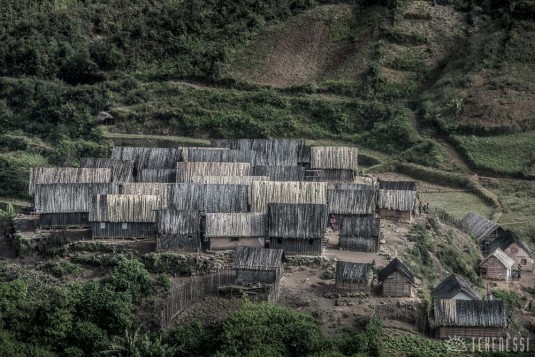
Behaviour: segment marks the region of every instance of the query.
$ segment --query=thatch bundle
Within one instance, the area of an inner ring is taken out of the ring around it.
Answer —
[[[251,188],[251,210],[255,212],[266,212],[268,203],[302,203],[327,204],[327,184],[320,182],[290,182],[268,181],[253,181]]]
[[[35,192],[36,185],[40,184],[63,183],[106,183],[112,181],[112,176],[111,169],[107,168],[83,168],[61,167],[38,167],[34,168],[30,168],[29,188],[29,192],[32,196]]]
[[[283,249],[270,249],[246,247],[238,247],[234,259],[234,269],[259,270],[272,270],[277,269],[282,265]]]

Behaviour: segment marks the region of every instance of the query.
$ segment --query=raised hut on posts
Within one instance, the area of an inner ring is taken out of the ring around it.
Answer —
[[[391,217],[400,219],[406,221],[411,221],[417,204],[416,190],[416,186],[415,182],[409,181],[381,181],[379,183],[379,200],[378,204],[380,216],[382,218]]]
[[[191,251],[195,252],[201,249],[200,231],[201,223],[201,216],[199,211],[185,211],[165,209],[157,211],[157,227],[156,250],[159,251],[176,250]]]
[[[380,219],[372,216],[348,216],[343,219],[339,236],[339,244],[340,248],[351,251],[368,252],[378,252],[380,239]]]
[[[358,292],[369,291],[373,278],[373,264],[369,263],[355,263],[342,261],[338,261],[336,265],[336,288],[340,291],[351,291]]]
[[[208,249],[214,250],[233,249],[237,247],[244,246],[255,247],[260,248],[264,247],[264,240],[267,234],[267,221],[265,213],[206,213],[206,230],[205,234],[206,238],[209,242]]]
[[[379,273],[378,278],[378,282],[382,284],[382,294],[386,297],[412,297],[415,286],[415,277],[408,267],[397,258],[395,258],[384,268]]]
[[[498,237],[504,230],[495,222],[479,215],[473,212],[470,212],[465,216],[461,222],[461,225],[465,231],[469,233],[479,244],[483,254],[485,255],[489,253],[487,249],[487,245],[492,241]]]

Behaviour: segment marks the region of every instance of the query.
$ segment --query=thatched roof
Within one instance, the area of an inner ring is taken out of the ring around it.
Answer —
[[[171,169],[175,167],[176,162],[181,161],[181,149],[177,148],[166,148],[144,147],[112,147],[111,159],[128,160],[133,160],[138,169],[144,168],[165,169],[163,168]]]
[[[376,190],[375,186],[368,184],[347,183],[343,182],[338,182],[334,183],[330,183],[329,185],[329,189],[340,190],[369,190],[374,191]]]
[[[403,211],[410,211],[415,207],[416,201],[416,186],[414,182],[404,181],[379,181],[379,200],[378,204],[380,209]]]
[[[336,267],[336,282],[359,283],[366,283],[370,280],[373,275],[373,268],[372,264],[368,263],[357,263],[341,261],[338,261]]]
[[[358,166],[358,149],[354,147],[320,146],[313,146],[311,149],[311,154],[310,167],[314,169],[346,169],[357,170]]]
[[[263,271],[276,269],[280,267],[282,262],[283,253],[283,249],[271,249],[247,247],[238,247],[235,254],[234,263],[234,269],[261,270]]]
[[[140,169],[138,172],[137,180],[140,182],[167,183],[176,183],[176,169]]]
[[[37,167],[35,168],[30,168],[29,189],[29,193],[33,195],[35,191],[36,185],[40,184],[63,183],[106,183],[112,181],[112,173],[110,168],[83,168],[61,167]]]
[[[261,176],[268,176],[271,180],[276,181],[303,181],[305,176],[305,168],[302,166],[255,166],[253,169],[253,174]]]
[[[514,266],[515,261],[499,248],[497,248],[484,259],[483,260],[480,265],[484,264],[487,261],[494,256],[505,268],[510,269]]]
[[[306,170],[305,177],[307,181],[314,181],[337,182],[342,182],[352,183],[355,178],[355,171],[351,169],[313,169],[311,170]]]
[[[118,185],[114,183],[62,183],[58,184],[41,184],[37,185],[34,200],[35,212],[39,214],[46,213],[64,213],[89,212],[90,210],[92,196],[98,194],[111,194],[118,193]]]
[[[265,237],[267,232],[267,216],[263,213],[206,213],[206,237]]]
[[[337,214],[366,215],[373,214],[376,210],[377,202],[376,198],[377,196],[375,191],[366,189],[364,190],[328,190],[328,196],[329,212]]]
[[[297,166],[300,151],[305,142],[296,140],[276,139],[224,139],[222,140],[212,140],[212,146],[217,147],[223,147],[231,149],[244,150],[251,150],[255,151],[255,166]]]
[[[375,217],[371,216],[354,216],[344,217],[341,227],[340,233],[340,237],[378,237],[380,234],[380,219]]]
[[[270,181],[254,181],[251,186],[251,211],[260,212],[266,212],[268,203],[302,203],[327,204],[327,184],[320,182],[292,182]]]
[[[406,277],[411,283],[415,284],[415,278],[413,274],[408,267],[404,264],[397,258],[395,258],[384,268],[380,271],[378,277],[378,281],[381,282],[385,280],[389,276],[393,273],[397,271]]]
[[[209,184],[233,184],[246,185],[250,186],[253,181],[269,181],[269,177],[265,176],[192,176],[192,183]]]
[[[204,211],[208,213],[223,213],[248,212],[248,185],[212,184],[202,184],[188,183],[186,184],[174,184],[171,190],[170,207],[181,210],[197,210]]]
[[[473,212],[470,212],[465,216],[461,222],[462,227],[478,241],[482,241],[499,228],[499,226],[497,223],[479,215]]]
[[[247,163],[209,162],[179,162],[177,165],[177,182],[183,183],[192,182],[192,177],[197,176],[249,176],[251,173],[251,165]]]
[[[531,248],[526,242],[513,232],[509,230],[506,230],[499,235],[496,239],[489,243],[487,247],[487,251],[491,252],[499,248],[504,252],[511,244],[515,243],[521,248],[522,248],[532,259],[535,255]]]
[[[183,157],[184,161],[193,162],[222,162],[245,163],[254,164],[255,160],[255,152],[251,150],[233,150],[218,148],[189,148],[183,151]]]
[[[133,183],[125,183],[120,185],[120,194],[137,195],[156,195],[161,197],[162,208],[167,208],[168,206],[170,191],[174,184],[166,183],[142,182],[137,182]]]
[[[91,158],[87,157],[80,160],[80,168],[107,168],[111,169],[112,182],[128,182],[132,181],[132,178],[134,166],[134,161],[130,160],[119,160],[103,158]]]
[[[469,283],[456,274],[452,274],[438,284],[433,291],[432,294],[433,299],[451,299],[460,293],[464,293],[467,296],[475,300],[479,300],[480,298],[479,294],[471,287]]]
[[[496,300],[464,300],[438,299],[434,301],[434,315],[436,325],[441,327],[445,326],[464,327],[504,327],[507,325],[506,312],[506,306],[504,301]]]
[[[268,236],[274,238],[295,238],[300,239],[323,238],[326,232],[328,216],[328,209],[326,204],[288,204],[274,203],[268,205]]]
[[[200,229],[200,223],[201,217],[198,211],[171,210],[167,209],[165,210],[157,210],[157,221],[158,233],[161,235],[178,235],[197,234]]]
[[[89,222],[110,222],[125,223],[130,222],[147,223],[156,222],[156,210],[162,209],[161,197],[154,195],[120,195],[113,194],[109,195],[97,195],[93,196],[92,205],[89,214]]]

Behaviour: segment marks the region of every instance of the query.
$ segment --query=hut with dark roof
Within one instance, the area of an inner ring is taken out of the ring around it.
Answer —
[[[331,182],[335,181],[348,182],[353,182],[358,168],[358,149],[353,147],[319,146],[311,146],[310,163],[311,170],[306,172],[307,180],[314,181],[324,181]]]
[[[466,232],[473,236],[476,241],[480,244],[480,247],[484,255],[488,254],[487,245],[493,240],[499,236],[504,230],[495,222],[479,215],[473,212],[470,212],[465,216],[461,222],[461,225]]]
[[[492,252],[499,248],[508,256],[515,261],[515,269],[519,266],[521,266],[523,271],[533,271],[534,252],[526,242],[513,232],[507,229],[505,232],[501,233],[498,237],[488,244],[487,248],[489,252]]]
[[[187,183],[192,182],[192,177],[197,176],[250,176],[251,172],[251,165],[247,163],[211,162],[179,162],[177,165],[177,183]]]
[[[120,189],[119,193],[127,195],[153,195],[160,196],[161,200],[162,208],[168,208],[169,204],[170,191],[174,184],[167,183],[145,182],[137,182],[133,183],[125,183],[120,185]]]
[[[342,261],[338,261],[336,265],[336,289],[340,291],[367,291],[370,289],[373,278],[373,264],[369,263],[355,263]]]
[[[327,183],[315,182],[300,182],[260,181],[254,181],[251,186],[251,211],[256,212],[266,212],[268,203],[281,203],[304,204],[327,204]]]
[[[205,235],[209,243],[208,249],[214,250],[231,249],[241,246],[257,247],[260,248],[264,247],[264,240],[267,234],[267,223],[266,214],[262,213],[206,213],[206,228]]]
[[[176,183],[176,169],[139,169],[137,175],[137,181],[144,183]]]
[[[102,195],[98,195],[93,196],[92,205],[89,214],[89,221],[92,222],[92,234],[94,238],[154,238],[156,231],[156,211],[162,209],[161,196],[151,195],[118,195],[114,194]]]
[[[480,300],[479,294],[471,287],[469,283],[456,274],[452,273],[452,274],[442,281],[436,286],[432,292],[432,299],[442,299],[465,300]]]
[[[512,278],[512,272],[515,261],[507,255],[499,248],[497,248],[484,259],[480,264],[480,274],[482,278],[492,280],[502,280],[507,281]]]
[[[166,209],[157,211],[157,226],[156,249],[158,251],[176,250],[191,251],[193,252],[200,251],[201,247],[200,232],[201,216],[199,211],[183,211]]]
[[[145,147],[129,147],[115,146],[117,147],[112,147],[111,158],[121,160],[130,160],[134,161],[136,170],[143,169],[174,169],[177,162],[181,161],[182,152],[180,148],[167,148]]]
[[[236,282],[239,284],[254,284],[258,283],[273,284],[278,284],[281,277],[281,270],[283,254],[283,250],[279,249],[271,249],[247,247],[237,247],[234,260],[234,267],[236,271]]]
[[[305,168],[302,166],[255,166],[253,169],[253,175],[258,176],[265,176],[269,177],[273,181],[303,181],[305,178]]]
[[[463,300],[445,299],[447,300],[436,299],[434,302],[434,323],[436,326],[436,337],[440,339],[446,339],[453,336],[465,338],[500,338],[505,336],[505,328],[507,327],[506,306],[504,301],[496,300]]]
[[[382,292],[384,297],[412,297],[415,285],[416,284],[414,276],[410,269],[397,258],[395,258],[384,268],[379,273],[378,278],[378,282],[382,284]]]
[[[413,212],[415,209],[417,203],[416,190],[416,186],[415,182],[407,181],[381,181],[379,183],[379,199],[378,204],[380,216],[382,218],[388,217],[397,218],[406,221],[411,221]]]
[[[328,208],[326,204],[287,204],[273,203],[268,205],[268,238],[270,242],[270,248],[283,249],[286,255],[321,255],[322,249],[322,245],[327,226],[328,214]]]
[[[62,167],[36,167],[34,168],[30,168],[29,187],[29,192],[32,196],[35,192],[36,185],[41,184],[68,183],[107,183],[112,182],[112,176],[111,169],[107,168],[84,168]]]
[[[170,208],[181,210],[195,210],[202,211],[206,213],[235,213],[248,211],[248,185],[214,184],[181,183],[172,185],[169,203]]]
[[[297,166],[304,143],[303,141],[282,139],[224,139],[220,140],[212,140],[212,146],[217,147],[222,147],[230,149],[245,151],[251,150],[255,152],[255,166]]]
[[[133,181],[134,165],[134,161],[130,160],[119,160],[103,158],[91,158],[87,157],[81,159],[80,164],[80,168],[107,168],[111,169],[111,176],[112,182],[120,183]]]
[[[344,216],[369,215],[375,214],[377,205],[376,195],[376,191],[369,189],[328,189],[328,195],[329,213],[335,215],[340,220],[342,220]]]
[[[340,230],[339,247],[345,250],[364,252],[378,252],[379,248],[380,234],[380,220],[370,215],[371,216],[350,216],[343,219]]]

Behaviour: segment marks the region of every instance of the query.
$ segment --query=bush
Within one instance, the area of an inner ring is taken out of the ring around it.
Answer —
[[[149,291],[150,283],[149,274],[142,263],[135,259],[122,259],[115,268],[109,279],[108,285],[116,291],[119,292],[126,292],[130,294],[135,301],[139,301],[141,297]]]

